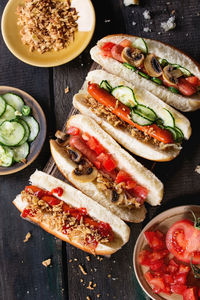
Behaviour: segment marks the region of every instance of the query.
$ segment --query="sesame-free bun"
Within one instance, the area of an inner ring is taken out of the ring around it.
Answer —
[[[169,111],[174,117],[176,126],[182,130],[185,139],[189,139],[191,135],[191,126],[189,120],[179,112],[161,100],[156,96],[142,88],[137,88],[132,84],[117,76],[111,74],[102,70],[96,70],[88,73],[87,77],[82,89],[79,93],[74,96],[73,101],[73,105],[83,114],[91,117],[107,132],[116,140],[121,144],[127,149],[133,153],[144,158],[155,161],[169,161],[173,159],[180,153],[181,147],[180,145],[174,144],[169,148],[165,149],[161,149],[156,145],[137,138],[133,136],[128,132],[122,128],[112,126],[106,119],[103,119],[95,114],[90,106],[87,105],[87,98],[88,94],[87,90],[88,82],[100,84],[102,80],[106,80],[114,87],[121,85],[127,86],[132,88],[139,103],[146,105],[153,109],[160,118],[162,118],[162,114],[166,112],[165,109]]]
[[[41,171],[35,171],[30,178],[30,183],[43,189],[50,191],[55,188],[59,186],[64,190],[62,196],[55,196],[69,205],[78,208],[85,207],[87,210],[88,215],[96,220],[105,222],[110,224],[114,233],[114,241],[104,244],[99,242],[95,250],[90,248],[89,246],[80,244],[77,240],[73,239],[69,239],[66,235],[55,229],[51,229],[48,224],[37,219],[37,217],[32,217],[28,216],[27,219],[37,224],[46,231],[64,241],[69,243],[78,248],[82,250],[93,254],[102,255],[109,255],[115,252],[121,248],[124,244],[128,242],[130,233],[130,229],[125,223],[112,213],[108,210],[100,205],[96,202],[91,199],[78,190],[66,183],[56,178]],[[24,200],[22,200],[21,195],[18,195],[13,202],[13,203],[21,212],[27,207],[28,203]]]
[[[188,97],[184,96],[180,94],[175,94],[171,92],[164,86],[160,86],[153,82],[142,77],[136,73],[126,68],[123,64],[112,58],[103,56],[102,57],[100,48],[104,43],[108,42],[112,42],[117,44],[125,39],[129,39],[132,43],[139,37],[123,34],[113,34],[105,37],[98,41],[97,46],[95,46],[91,49],[90,53],[93,60],[98,63],[107,71],[111,73],[121,77],[126,80],[132,83],[136,87],[141,87],[151,92],[170,105],[184,112],[196,110],[200,108],[200,95],[198,94]],[[195,61],[187,55],[181,51],[171,46],[161,42],[145,38],[144,40],[147,44],[149,52],[154,54],[158,57],[165,59],[173,64],[178,64],[187,69],[194,75],[200,78],[200,65]]]

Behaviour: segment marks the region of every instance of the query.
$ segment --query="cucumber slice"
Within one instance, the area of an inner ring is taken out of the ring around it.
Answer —
[[[19,146],[23,144],[29,139],[30,133],[30,129],[28,125],[25,121],[20,118],[17,120],[22,126],[23,124],[23,126],[25,130],[25,134],[23,138],[18,145],[19,145]]]
[[[23,126],[19,122],[15,121],[4,121],[0,126],[0,143],[6,146],[14,146],[18,145],[23,138],[25,134],[25,130]]]
[[[134,108],[134,112],[144,118],[152,122],[155,122],[158,117],[157,116],[155,112],[150,108],[144,105],[140,104],[139,104]]]
[[[152,77],[151,80],[157,84],[159,85],[163,85],[163,84],[162,80],[156,77]]]
[[[29,106],[25,105],[22,107],[22,113],[25,117],[26,116],[30,115],[31,111],[31,108]]]
[[[126,63],[123,63],[124,66],[129,69],[135,72],[137,69],[136,67],[130,64],[125,62]]]
[[[169,64],[167,60],[165,59],[163,59],[159,57],[157,57],[157,59],[162,67],[164,67]]]
[[[166,126],[173,127],[174,129],[175,125],[175,121],[174,117],[171,112],[164,108],[160,116],[161,117],[163,121],[163,125]]]
[[[107,80],[102,80],[100,84],[100,87],[105,89],[106,90],[110,93],[112,89],[112,87],[108,82]]]
[[[137,105],[137,101],[135,97],[134,93],[132,89],[126,86],[122,86],[124,85],[116,87],[112,90],[111,94],[117,99],[125,105],[129,107],[133,107]]]
[[[172,133],[174,141],[177,141],[178,136],[177,131],[174,127],[167,126],[164,128],[168,130]]]
[[[189,70],[177,64],[171,64],[178,69],[180,69],[182,73],[186,76],[191,76],[192,74]]]
[[[11,106],[8,104],[6,105],[6,109],[5,111],[0,118],[0,125],[5,121],[9,121],[15,119],[16,117],[15,113],[15,109]]]
[[[29,152],[29,145],[26,141],[25,143],[20,146],[19,146],[12,148],[14,154],[14,158],[15,162],[20,162],[28,156]]]
[[[37,121],[31,116],[23,116],[22,118],[28,125],[30,129],[30,135],[28,139],[29,142],[31,142],[36,138],[38,134],[40,129],[39,130],[39,125]]]
[[[148,47],[144,39],[142,38],[138,38],[138,40],[137,38],[133,44],[134,47],[140,49],[143,53],[147,54],[148,52]]]
[[[184,135],[181,129],[175,126],[174,128],[175,128],[177,135],[177,140],[175,141],[180,142],[184,139]]]
[[[13,152],[10,148],[6,147],[4,147],[0,145],[0,166],[7,167],[11,166],[13,162],[14,153]]]
[[[130,115],[133,122],[138,124],[139,125],[144,126],[151,125],[153,122],[141,116],[134,112],[134,109],[132,109]]]
[[[175,88],[170,86],[170,87],[167,88],[173,93],[178,94],[179,94],[179,90]]]
[[[0,115],[1,117],[4,113],[6,109],[6,103],[4,99],[2,99],[4,98],[0,96]]]
[[[150,79],[151,77],[148,75],[140,71],[138,71],[138,74],[146,79]]]
[[[19,98],[19,96],[12,93],[7,93],[3,95],[3,98],[6,100],[7,104],[11,105],[16,110],[21,112],[22,110],[22,108],[24,104],[24,102],[20,96]]]

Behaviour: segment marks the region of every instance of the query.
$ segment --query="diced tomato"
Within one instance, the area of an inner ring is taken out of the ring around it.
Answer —
[[[86,142],[87,146],[88,145],[90,149],[95,151],[98,155],[103,152],[105,152],[105,151],[104,147],[100,144],[96,138],[92,136],[90,136],[88,140]]]
[[[189,274],[185,273],[181,273],[179,274],[180,273],[174,275],[174,283],[176,284],[180,284],[185,285],[187,280],[187,275]]]
[[[166,285],[165,286],[164,280],[160,277],[155,277],[157,278],[153,278],[150,282],[150,283],[153,287],[154,292],[159,293],[164,290]]]
[[[80,131],[79,128],[71,126],[71,128],[70,126],[67,130],[67,134],[72,135],[74,136],[79,135]]]
[[[151,272],[149,271],[144,274],[145,278],[146,279],[149,284],[150,282],[153,278],[154,278]]]
[[[185,78],[187,82],[188,82],[194,86],[195,86],[195,87],[199,85],[199,79],[195,76],[190,76]]]
[[[106,170],[110,172],[110,171],[114,170],[117,166],[117,164],[113,158],[111,154],[106,153],[102,153],[97,157],[97,161],[100,161],[102,165]]]
[[[125,48],[126,47],[131,47],[132,45],[131,41],[127,39],[125,39],[123,40],[118,44]]]
[[[82,135],[82,137],[84,141],[88,141],[89,140],[91,136],[86,132],[85,131]]]
[[[114,59],[120,62],[123,62],[121,55],[122,51],[123,51],[124,47],[118,44],[117,44],[113,46],[111,50],[111,52],[113,59]]]
[[[168,271],[171,275],[172,274],[178,271],[179,267],[177,263],[176,265],[176,263],[172,258],[169,262],[168,267]]]
[[[132,180],[128,180],[126,183],[126,188],[127,190],[134,189],[136,187],[137,183],[136,181]]]
[[[59,197],[62,196],[63,192],[63,189],[61,187],[57,187],[57,188],[51,190],[52,195],[54,193],[58,195]]]
[[[124,182],[126,183],[127,181],[131,181],[132,179],[130,175],[126,172],[122,170],[121,169],[117,175],[116,180],[117,183]]]
[[[40,198],[42,199],[41,200],[45,201],[47,203],[51,206],[57,205],[60,204],[61,201],[58,199],[52,196],[44,196]]]
[[[162,266],[163,268],[164,263],[164,259],[160,259],[160,260],[155,261],[150,264],[149,266],[152,271],[157,271],[161,270]]]
[[[108,237],[110,242],[111,241],[114,239],[114,234],[111,227],[108,223],[103,223],[105,222],[100,221],[98,226],[98,230],[100,234],[104,237]]]
[[[133,190],[134,190],[134,194],[135,196],[140,198],[144,200],[145,199],[146,199],[148,194],[148,190],[144,187],[139,185],[136,185]]]
[[[34,214],[33,210],[29,209],[24,209],[22,213],[22,217],[25,218],[29,217],[27,216],[33,217],[34,215]]]
[[[183,293],[183,300],[198,300],[198,294],[197,287],[193,287],[186,289]]]
[[[149,250],[143,250],[141,251],[140,251],[138,259],[140,265],[144,265],[148,266],[149,264],[149,258],[148,258],[151,253]]]
[[[178,273],[184,273],[188,274],[189,273],[191,269],[190,266],[185,266],[187,265],[180,264],[179,267]]]
[[[144,234],[146,239],[147,239],[149,245],[152,249],[159,250],[166,249],[165,238],[164,234],[163,234],[159,231],[146,231]]]
[[[166,283],[169,284],[173,283],[174,281],[173,276],[169,274],[163,274],[163,278]]]
[[[181,93],[182,94],[186,96],[190,96],[196,93],[196,88],[184,78],[180,78],[178,84],[178,88]]]
[[[183,295],[184,291],[188,288],[187,287],[186,285],[176,284],[171,284],[171,292],[176,294]]]
[[[115,44],[111,42],[108,42],[104,44],[101,48],[101,54],[105,56],[112,57],[111,51],[112,47],[116,45],[117,44]]]

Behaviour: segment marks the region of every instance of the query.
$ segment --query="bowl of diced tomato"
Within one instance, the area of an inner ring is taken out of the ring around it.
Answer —
[[[200,299],[200,206],[180,206],[168,210],[160,214],[151,220],[144,228],[140,234],[135,245],[133,256],[133,263],[136,276],[139,283],[148,296],[156,300],[196,300]]]

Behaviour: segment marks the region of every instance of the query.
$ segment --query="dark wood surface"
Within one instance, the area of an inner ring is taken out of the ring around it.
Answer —
[[[11,202],[24,187],[28,183],[28,179],[35,169],[43,169],[50,156],[48,141],[54,134],[55,130],[63,127],[64,122],[72,107],[72,97],[80,88],[88,71],[92,67],[92,62],[89,56],[89,51],[99,38],[111,33],[128,33],[161,40],[171,44],[183,50],[198,60],[200,45],[200,0],[176,0],[172,1],[160,0],[141,0],[141,5],[137,7],[133,6],[125,8],[120,0],[93,0],[97,18],[95,34],[87,49],[78,57],[68,64],[58,67],[49,69],[33,67],[25,64],[17,59],[8,51],[0,35],[0,85],[8,85],[22,89],[37,99],[44,111],[47,118],[48,130],[46,142],[40,155],[32,165],[17,174],[0,177],[0,300],[62,300],[66,299],[75,300],[85,300],[86,296],[90,296],[91,300],[98,299],[96,294],[101,294],[100,299],[135,300],[149,299],[141,290],[134,275],[132,264],[132,254],[135,242],[139,233],[146,223],[154,216],[168,208],[186,204],[198,204],[200,200],[200,176],[193,171],[200,160],[199,123],[200,112],[187,114],[192,123],[193,131],[191,139],[184,144],[184,148],[178,158],[168,163],[157,163],[154,167],[154,172],[165,183],[165,194],[162,206],[153,208],[149,207],[147,217],[142,224],[131,225],[131,238],[127,245],[112,257],[100,259],[89,255],[90,261],[86,259],[87,254],[54,238],[39,228],[21,219],[18,212]],[[160,29],[160,23],[167,20],[174,9],[177,20],[177,27],[172,31],[165,33]],[[47,258],[52,258],[52,267],[46,268],[40,263]],[[144,20],[142,13],[149,8],[152,16],[152,20]],[[22,243],[27,232],[31,232],[32,238],[26,243]],[[7,0],[0,0],[0,11],[1,15],[6,4]],[[97,284],[94,290],[87,289],[89,281]],[[138,158],[147,167],[152,168],[152,163]],[[83,266],[87,272],[85,276],[80,272],[79,263]],[[143,31],[143,27],[150,27],[152,31],[147,33]],[[71,91],[65,95],[64,90],[67,85]],[[56,170],[51,171],[57,176]],[[133,21],[137,23],[133,26]]]

